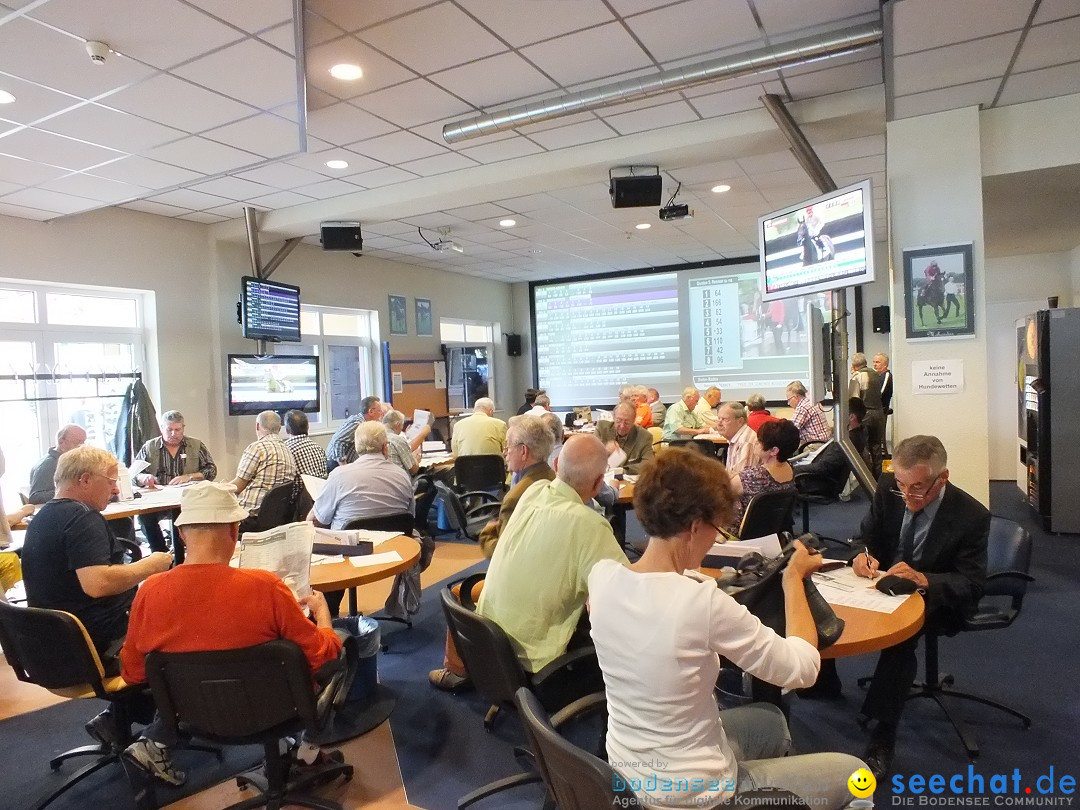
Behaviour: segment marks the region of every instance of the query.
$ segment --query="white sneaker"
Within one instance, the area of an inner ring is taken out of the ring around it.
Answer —
[[[186,778],[186,774],[173,766],[168,748],[145,737],[141,737],[125,749],[124,754],[137,765],[155,777],[169,784],[177,786],[182,785]]]

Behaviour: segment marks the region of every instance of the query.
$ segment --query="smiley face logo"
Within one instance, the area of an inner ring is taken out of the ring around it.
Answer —
[[[848,784],[849,790],[854,797],[861,798],[866,798],[872,795],[876,787],[876,780],[873,774],[868,770],[864,768],[860,768],[849,777]]]

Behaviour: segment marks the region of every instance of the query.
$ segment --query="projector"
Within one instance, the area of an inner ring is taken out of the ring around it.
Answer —
[[[455,251],[453,252],[463,253],[464,251],[462,246],[450,240],[440,240],[432,245],[436,251],[440,252]]]
[[[670,204],[659,209],[659,219],[662,221],[671,221],[691,219],[694,215],[694,211],[684,204]]]

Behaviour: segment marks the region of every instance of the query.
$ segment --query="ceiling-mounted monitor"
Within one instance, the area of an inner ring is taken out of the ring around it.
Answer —
[[[301,338],[300,321],[300,290],[296,286],[245,276],[242,280],[241,309],[241,320],[244,337],[272,341],[299,342]]]
[[[763,298],[767,302],[868,283],[874,280],[872,211],[873,203],[870,180],[866,180],[769,214],[759,219],[758,229]]]
[[[319,358],[314,356],[273,355],[266,356],[229,354],[228,359],[228,415],[255,415],[265,410],[272,410],[280,413],[292,409],[314,414],[319,411]]]

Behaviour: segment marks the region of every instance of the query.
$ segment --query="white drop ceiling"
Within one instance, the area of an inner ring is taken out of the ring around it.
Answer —
[[[885,121],[973,104],[987,108],[1077,92],[1080,84],[1080,4],[1072,0],[894,0],[885,45],[841,57],[627,102],[450,145],[441,138],[443,125],[469,116],[882,19],[877,0],[310,0],[302,13],[303,46],[296,48],[292,0],[0,0],[0,88],[16,96],[16,103],[0,105],[0,214],[45,221],[111,205],[211,224],[220,238],[243,238],[238,221],[244,204],[258,208],[265,240],[314,235],[321,220],[358,219],[363,223],[366,255],[511,282],[744,256],[756,253],[756,217],[817,193],[758,100],[773,92],[786,102],[839,186],[869,177],[874,182],[877,237],[885,236]],[[660,223],[653,208],[612,210],[607,193],[607,168],[631,163],[660,165],[665,193],[697,210],[691,221]],[[432,242],[445,227],[464,253],[434,253],[416,233],[419,226]],[[328,69],[341,61],[360,64],[365,76],[351,83],[332,78]],[[84,41],[103,40],[116,52],[102,66],[91,65]],[[1015,224],[1022,212],[988,211],[987,216]],[[1075,193],[1076,172],[1053,185]],[[1008,194],[994,193],[987,202],[1008,207]],[[350,163],[343,171],[324,165],[335,157]],[[732,186],[724,195],[709,191],[720,182]],[[497,225],[507,216],[518,221],[512,229]]]

